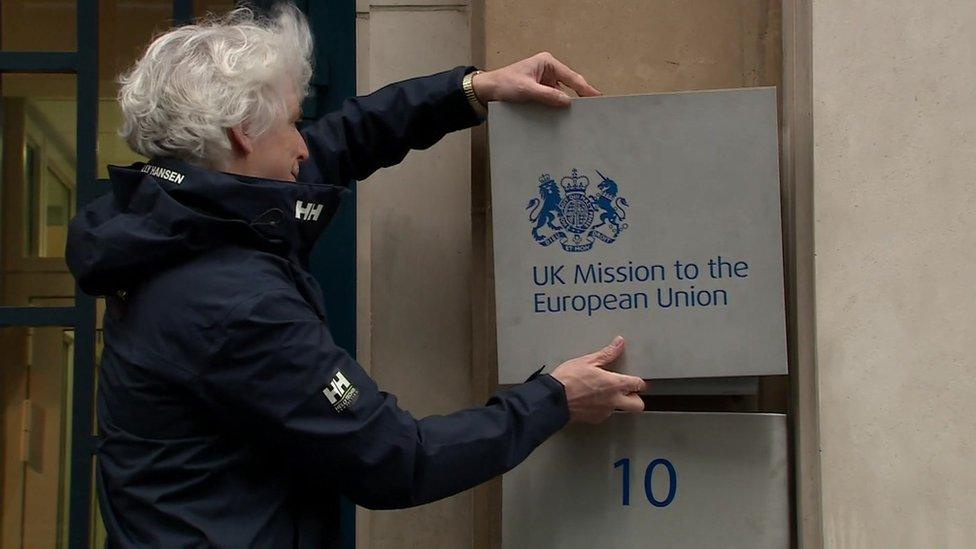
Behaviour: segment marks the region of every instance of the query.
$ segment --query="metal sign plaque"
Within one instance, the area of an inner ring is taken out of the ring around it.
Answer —
[[[750,89],[579,99],[563,111],[535,105],[492,104],[489,119],[499,383],[518,383],[543,364],[551,365],[597,349],[621,333],[629,342],[619,370],[646,378],[681,378],[786,374],[786,356],[775,88]]]
[[[786,416],[778,414],[750,414],[649,412],[635,415],[616,415],[600,426],[571,425],[541,445],[528,459],[503,477],[503,547],[513,549],[526,547],[563,549],[605,547],[619,549],[651,547],[749,549],[786,549],[790,542],[787,437]]]

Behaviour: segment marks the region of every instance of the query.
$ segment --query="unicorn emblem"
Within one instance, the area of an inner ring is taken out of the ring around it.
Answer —
[[[626,219],[626,209],[629,205],[625,198],[617,196],[618,192],[618,184],[604,175],[597,169],[596,173],[603,179],[598,185],[600,194],[591,198],[592,205],[599,212],[599,223],[591,228],[596,229],[605,225],[609,225],[615,238],[622,231],[629,226],[625,223],[621,224],[620,221]]]

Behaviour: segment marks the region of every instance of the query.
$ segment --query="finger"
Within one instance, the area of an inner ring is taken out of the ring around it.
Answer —
[[[528,100],[535,101],[554,107],[568,107],[572,99],[566,93],[558,89],[541,84],[534,83],[527,88]]]
[[[647,384],[644,380],[638,377],[610,372],[613,375],[617,383],[619,390],[626,393],[638,393],[646,390]]]
[[[589,84],[584,77],[553,57],[550,57],[549,61],[554,71],[554,75],[558,81],[563,83],[575,91],[579,96],[583,97],[598,96],[603,94],[598,90]]]
[[[640,412],[644,411],[644,402],[639,395],[633,394],[625,395],[620,393],[614,400],[613,402],[615,409],[630,412]]]
[[[623,338],[618,334],[609,345],[593,354],[594,359],[599,367],[604,367],[610,364],[619,358],[623,351],[625,342]]]

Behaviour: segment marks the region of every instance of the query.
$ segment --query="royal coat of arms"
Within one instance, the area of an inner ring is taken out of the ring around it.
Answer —
[[[531,231],[534,240],[544,247],[558,241],[565,251],[584,252],[590,250],[597,239],[608,244],[613,243],[628,226],[623,221],[626,217],[627,200],[618,195],[618,184],[596,170],[596,174],[603,180],[597,185],[598,194],[588,195],[587,190],[590,184],[590,179],[574,168],[569,176],[563,177],[558,186],[548,173],[539,178],[539,197],[531,199],[526,208],[530,212],[529,219],[534,225]]]

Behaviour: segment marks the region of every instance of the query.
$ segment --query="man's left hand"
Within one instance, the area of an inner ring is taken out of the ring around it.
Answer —
[[[569,68],[546,51],[502,68],[477,74],[472,80],[471,84],[478,99],[485,104],[491,101],[526,102],[537,102],[556,107],[568,107],[571,101],[570,96],[560,88],[560,83],[573,90],[581,97],[600,96],[601,92],[589,84],[584,77]]]

